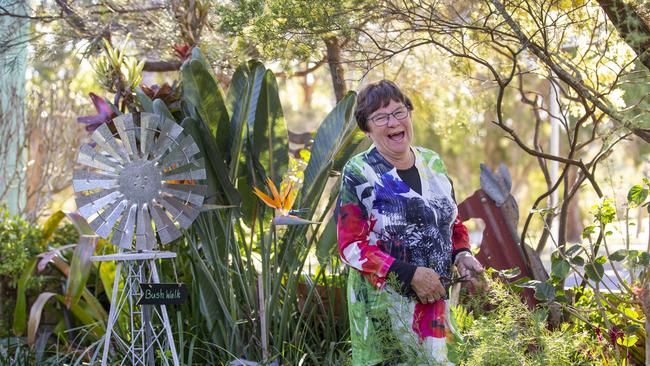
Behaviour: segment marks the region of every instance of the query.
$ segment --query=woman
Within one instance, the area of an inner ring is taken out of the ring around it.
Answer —
[[[471,254],[467,230],[458,218],[452,187],[441,159],[435,152],[411,145],[413,134],[411,119],[412,103],[393,82],[382,80],[363,89],[358,95],[355,116],[360,129],[372,140],[373,146],[369,150],[354,157],[344,167],[341,191],[338,204],[338,243],[341,257],[351,268],[348,283],[348,295],[354,365],[369,365],[405,362],[429,363],[434,362],[447,364],[446,336],[449,330],[446,288],[450,283],[452,264],[456,265],[460,275],[473,279],[473,274],[484,270]]]

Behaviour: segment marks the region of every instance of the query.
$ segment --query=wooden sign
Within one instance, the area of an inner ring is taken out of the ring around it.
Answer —
[[[141,283],[140,287],[142,291],[142,296],[136,305],[178,305],[184,303],[187,298],[187,288],[185,284],[167,283],[154,284],[152,283]]]

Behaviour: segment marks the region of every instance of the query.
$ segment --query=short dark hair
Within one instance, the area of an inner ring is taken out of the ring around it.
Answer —
[[[405,95],[401,91],[397,85],[391,81],[387,80],[381,80],[381,81],[367,85],[360,91],[357,97],[355,110],[354,114],[358,125],[362,131],[367,132],[368,128],[367,124],[369,115],[378,109],[387,106],[391,100],[403,103],[409,111],[413,110],[413,105],[410,99]]]

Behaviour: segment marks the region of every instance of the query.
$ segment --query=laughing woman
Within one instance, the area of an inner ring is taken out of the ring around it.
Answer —
[[[442,161],[436,153],[424,148],[411,146],[413,131],[411,120],[412,103],[394,83],[385,80],[366,86],[358,95],[355,116],[359,126],[374,143],[370,149],[352,158],[344,167],[341,191],[337,208],[338,216],[337,230],[340,256],[351,268],[348,283],[348,297],[353,365],[397,364],[402,362],[432,364],[450,364],[447,358],[446,337],[449,331],[447,295],[446,291],[451,277],[452,264],[456,265],[461,276],[471,277],[484,269],[471,254],[467,230],[459,219],[451,185]]]

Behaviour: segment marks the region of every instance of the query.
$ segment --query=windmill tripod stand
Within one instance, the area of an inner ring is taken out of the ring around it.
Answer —
[[[111,347],[111,343],[125,355],[120,365],[151,366],[161,364],[179,366],[179,361],[168,315],[166,305],[142,305],[138,303],[143,295],[142,283],[160,283],[156,263],[157,259],[172,259],[176,257],[176,252],[146,251],[144,252],[123,252],[115,254],[91,257],[94,262],[111,261],[117,262],[114,282],[111,295],[111,305],[105,334],[103,340],[102,359],[101,364],[106,366]],[[124,284],[120,289],[120,278],[124,274]]]

